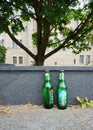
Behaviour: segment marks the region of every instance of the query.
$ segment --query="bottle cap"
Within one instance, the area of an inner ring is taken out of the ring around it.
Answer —
[[[45,70],[45,72],[49,72],[49,70]]]
[[[64,72],[64,70],[60,70],[60,72]]]

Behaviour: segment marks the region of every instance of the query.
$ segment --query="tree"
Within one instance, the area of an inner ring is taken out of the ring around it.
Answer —
[[[0,46],[0,63],[5,63],[6,55],[6,48],[4,46]]]
[[[46,59],[61,49],[65,47],[69,48],[73,48],[72,49],[74,53],[78,53],[86,49],[91,49],[85,44],[86,38],[90,39],[90,35],[93,28],[93,8],[92,10],[93,4],[93,0],[90,0],[82,6],[80,6],[80,0],[19,0],[1,0],[0,3],[0,32],[6,32],[15,43],[27,52],[35,61],[36,65],[43,65],[45,60]],[[24,30],[23,23],[25,21],[29,21],[32,19],[36,20],[37,26],[37,31],[33,36],[33,40],[36,45],[37,49],[37,54],[35,54],[20,42],[15,36],[19,32],[23,31]],[[67,25],[71,23],[72,20],[79,21],[79,25],[74,29],[69,28]],[[46,48],[48,47],[53,47],[52,51],[47,54],[46,53]],[[64,36],[64,39],[59,39],[58,34],[59,36],[59,34]],[[56,44],[53,39],[53,37],[51,41],[51,37],[55,36],[56,42]],[[15,11],[16,12],[20,12],[20,15],[16,15]],[[79,43],[81,44],[76,44]]]

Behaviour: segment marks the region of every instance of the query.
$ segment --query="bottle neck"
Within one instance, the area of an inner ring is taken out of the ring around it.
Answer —
[[[50,81],[50,76],[49,72],[46,72],[45,75],[45,81]]]
[[[59,81],[64,81],[65,80],[64,76],[64,72],[60,72],[59,77]]]

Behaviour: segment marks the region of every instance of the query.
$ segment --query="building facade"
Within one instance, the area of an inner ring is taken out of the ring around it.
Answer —
[[[48,58],[46,59],[44,65],[47,66],[92,66],[93,64],[93,48],[91,44],[89,42],[89,47],[90,45],[92,49],[89,51],[85,51],[77,55],[73,54],[71,49],[68,49],[64,48],[59,51]],[[5,33],[1,33],[3,34],[0,34],[0,43],[1,47],[2,45],[6,47],[7,49],[6,59],[6,63],[11,64],[15,64],[17,66],[32,66],[34,64],[34,60],[22,49],[18,46],[17,46],[15,42],[11,40],[9,36]],[[35,31],[36,33],[36,25],[34,20],[30,21],[32,22],[28,22],[24,23],[25,31],[22,32],[18,34],[17,39],[28,48],[32,50],[31,51],[35,54],[36,54],[36,48],[32,43],[32,35]],[[77,23],[72,24],[74,25],[73,27],[77,26]],[[47,50],[48,51],[52,50],[51,49],[51,48]]]

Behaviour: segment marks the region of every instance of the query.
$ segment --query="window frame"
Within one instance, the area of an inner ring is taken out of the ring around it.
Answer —
[[[84,55],[80,55],[79,58],[79,62],[80,64],[84,64]]]
[[[23,64],[23,57],[21,56],[19,56],[19,64]]]
[[[86,65],[90,64],[90,55],[86,55]]]
[[[15,56],[13,56],[13,64],[17,64],[17,57]],[[15,59],[14,60],[14,58],[15,58]]]

